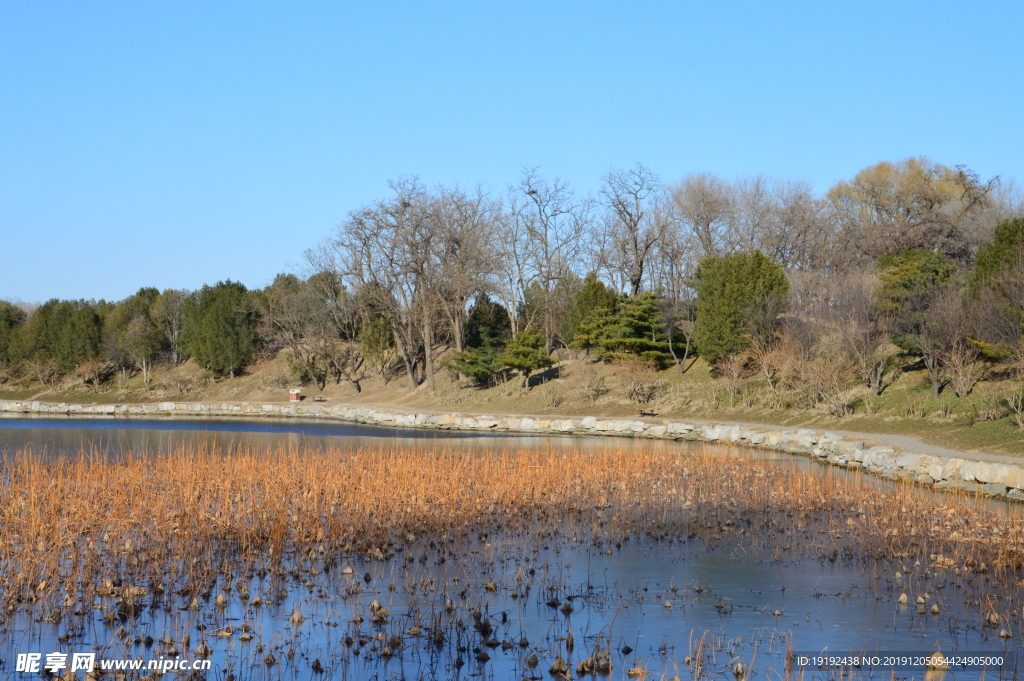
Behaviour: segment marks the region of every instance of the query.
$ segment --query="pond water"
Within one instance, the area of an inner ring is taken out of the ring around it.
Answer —
[[[927,674],[919,658],[938,651],[1004,663],[958,667],[926,678],[969,679],[1016,678],[1023,622],[1019,612],[1004,611],[998,626],[987,626],[983,614],[994,598],[988,575],[937,571],[896,561],[837,563],[796,555],[784,560],[741,549],[709,549],[697,541],[678,538],[658,541],[638,538],[595,542],[564,538],[526,546],[511,538],[480,538],[454,547],[424,537],[391,556],[295,557],[290,574],[256,573],[244,580],[223,582],[191,609],[153,592],[126,610],[103,598],[56,619],[23,611],[3,619],[0,628],[0,673],[7,678],[37,678],[17,671],[18,655],[58,653],[92,652],[102,661],[154,660],[172,670],[171,663],[209,657],[211,670],[192,679],[523,679],[582,678],[590,658],[596,678],[814,678],[923,679]],[[497,436],[289,421],[0,418],[0,450],[31,449],[56,455],[86,447],[115,454],[127,450],[168,451],[179,443],[205,443],[228,449],[236,445],[354,446],[441,437],[454,446],[597,446],[676,447],[684,454],[688,445],[595,438]],[[812,654],[877,654],[868,664],[839,671],[818,669]],[[784,466],[815,466],[802,457],[760,452]],[[550,671],[560,657],[570,672],[557,677]],[[606,655],[609,674],[598,673]]]
[[[422,440],[442,440],[462,446],[478,446],[482,443],[494,444],[497,434],[418,429],[405,429],[332,422],[301,421],[295,419],[181,418],[169,417],[146,418],[15,417],[0,414],[0,453],[26,448],[54,453],[77,453],[83,449],[116,453],[128,451],[157,453],[172,450],[178,446],[210,445],[225,450],[241,446],[255,446],[259,448],[275,448],[279,446],[349,446],[376,445],[388,440],[411,445]],[[569,437],[545,437],[515,436],[516,445],[527,445],[538,442],[571,444],[575,441]]]

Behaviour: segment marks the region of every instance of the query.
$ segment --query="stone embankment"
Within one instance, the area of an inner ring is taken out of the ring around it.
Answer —
[[[569,434],[679,440],[738,445],[806,455],[823,463],[863,470],[885,478],[910,481],[938,489],[955,489],[995,497],[1024,500],[1024,465],[975,459],[968,454],[960,456],[941,456],[885,446],[866,447],[863,440],[850,435],[806,429],[787,430],[768,426],[715,425],[664,419],[635,420],[618,418],[494,416],[416,411],[351,405],[285,404],[237,402],[209,403],[162,402],[157,404],[95,405],[56,404],[40,402],[0,401],[0,412],[81,416],[194,416],[285,417],[332,420],[390,427],[565,435]]]

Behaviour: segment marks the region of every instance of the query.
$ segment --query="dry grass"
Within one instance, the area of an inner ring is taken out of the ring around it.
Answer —
[[[992,512],[971,497],[928,493],[905,484],[887,488],[866,477],[737,457],[706,449],[682,455],[677,448],[628,445],[587,450],[533,449],[456,449],[439,446],[313,450],[281,449],[271,452],[243,448],[230,452],[183,448],[160,456],[127,456],[116,459],[86,453],[72,460],[47,460],[31,453],[19,453],[5,463],[0,488],[0,591],[7,613],[26,606],[56,608],[91,602],[98,596],[162,593],[186,606],[220,586],[261,571],[280,574],[314,565],[327,570],[347,555],[361,554],[384,559],[418,542],[456,560],[479,542],[544,541],[553,537],[601,546],[632,536],[700,538],[712,544],[740,544],[784,556],[811,554],[827,560],[895,559],[959,571],[987,572],[1011,585],[1024,555],[1024,533],[1017,514]]]

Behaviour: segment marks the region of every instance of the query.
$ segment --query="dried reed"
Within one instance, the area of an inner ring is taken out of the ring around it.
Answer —
[[[631,446],[568,450],[549,448],[457,449],[443,446],[336,449],[281,448],[271,452],[243,447],[228,451],[184,446],[162,455],[130,454],[114,458],[91,451],[65,459],[47,459],[22,451],[5,460],[0,481],[0,597],[8,613],[27,605],[48,607],[91,602],[96,596],[168,594],[188,606],[220,584],[263,570],[280,572],[317,562],[327,569],[350,554],[387,558],[409,546],[426,546],[453,557],[480,541],[542,541],[555,536],[602,547],[640,535],[655,539],[688,538],[753,547],[780,555],[815,555],[828,560],[892,559],[960,571],[987,572],[1010,583],[1021,565],[1024,537],[1018,515],[989,510],[971,497],[930,493],[907,485],[882,486],[873,479],[837,474],[834,470],[741,458],[708,448],[686,453],[666,447]]]

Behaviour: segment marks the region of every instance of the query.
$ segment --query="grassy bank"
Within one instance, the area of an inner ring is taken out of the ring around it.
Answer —
[[[310,385],[303,389],[308,396],[321,395],[329,402],[361,403],[470,413],[635,416],[641,404],[663,417],[772,424],[908,436],[934,445],[967,452],[1024,456],[1024,434],[1002,398],[1020,385],[1009,380],[982,381],[968,398],[960,399],[949,388],[933,401],[924,370],[905,371],[878,397],[865,388],[853,388],[844,396],[850,406],[849,413],[839,418],[820,405],[810,406],[798,396],[779,399],[753,377],[735,381],[712,377],[708,367],[699,360],[681,374],[674,368],[655,373],[639,366],[609,365],[566,353],[557,366],[531,379],[528,387],[517,377],[485,389],[441,369],[436,376],[437,390],[431,393],[424,384],[413,390],[405,376],[374,374],[361,383],[361,392],[348,383],[329,384],[321,391]],[[280,357],[252,366],[247,374],[234,379],[213,379],[190,362],[170,370],[157,370],[148,391],[137,376],[92,392],[73,379],[52,387],[34,383],[6,385],[0,391],[0,399],[31,399],[82,404],[169,401],[286,401],[288,388],[297,386],[284,359]]]

